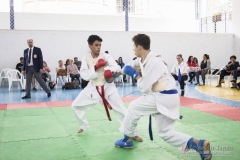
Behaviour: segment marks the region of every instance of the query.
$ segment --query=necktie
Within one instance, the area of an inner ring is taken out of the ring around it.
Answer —
[[[179,68],[178,73],[178,82],[180,83],[182,79],[181,72]]]
[[[29,52],[29,57],[28,62],[30,65],[31,59],[31,51],[32,49],[30,47]]]

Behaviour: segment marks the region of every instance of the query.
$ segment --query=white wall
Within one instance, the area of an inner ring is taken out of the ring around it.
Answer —
[[[67,30],[72,31],[76,30],[81,31],[125,31],[125,21],[124,14],[120,15],[88,15],[66,14],[57,14],[35,13],[21,13],[15,12],[15,29],[20,30]],[[194,32],[198,31],[197,21],[193,19],[189,20],[190,19],[169,19],[155,18],[139,17],[141,16],[129,16],[129,31],[138,31],[161,32]],[[4,12],[0,12],[0,16],[2,21],[0,23],[0,29],[9,29],[10,27],[9,13]]]
[[[65,60],[68,58],[72,58],[76,56],[81,59],[82,55],[88,52],[87,37],[92,34],[97,34],[103,38],[102,51],[108,50],[112,56],[116,59],[121,55],[126,63],[134,57],[131,39],[137,32],[99,32],[65,31],[22,31],[0,30],[0,69],[7,67],[14,68],[20,57],[23,56],[23,51],[27,46],[26,40],[29,38],[33,38],[36,46],[40,47],[42,49],[44,58],[52,69],[56,66],[59,59]],[[206,53],[210,55],[213,67],[220,67],[226,64],[229,59],[230,55],[234,54],[233,51],[233,34],[211,34],[189,33],[162,33],[150,32],[145,34],[150,35],[152,43],[151,48],[153,52],[161,54],[166,62],[171,67],[176,60],[176,55],[182,53],[186,61],[189,55],[193,55],[202,60],[202,55]]]
[[[234,37],[234,51],[238,53],[239,56],[240,50],[240,11],[239,13],[240,9],[240,1],[238,0],[232,0],[233,8],[233,15],[232,13],[233,21],[232,23],[233,27],[233,32],[235,36]]]

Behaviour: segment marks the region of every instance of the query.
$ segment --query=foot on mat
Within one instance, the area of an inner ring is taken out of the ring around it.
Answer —
[[[116,141],[115,144],[115,146],[121,148],[125,148],[129,149],[133,148],[133,141],[128,141],[130,137],[129,137],[125,135],[124,134],[124,138]]]
[[[143,140],[140,136],[136,136],[134,137],[133,138],[133,139],[139,142],[143,142]]]
[[[204,140],[199,140],[197,144],[192,137],[188,142],[187,144],[187,148],[189,149],[193,149],[197,151],[199,154],[201,158],[201,160],[211,160],[212,156],[211,150],[210,147],[210,143],[208,141]]]
[[[77,132],[80,133],[81,133],[85,130],[81,129]]]

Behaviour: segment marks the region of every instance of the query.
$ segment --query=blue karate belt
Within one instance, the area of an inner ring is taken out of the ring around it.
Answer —
[[[154,141],[153,140],[152,125],[152,117],[150,114],[149,119],[149,132],[150,140]],[[159,92],[162,94],[176,94],[179,92],[175,89],[171,89],[173,90],[166,90]],[[180,116],[181,118],[179,119],[182,119],[182,116]]]

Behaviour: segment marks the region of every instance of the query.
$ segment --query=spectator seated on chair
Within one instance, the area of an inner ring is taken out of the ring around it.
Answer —
[[[233,83],[233,87],[231,88],[235,88],[239,85],[235,84],[237,83],[237,77],[239,77],[240,75],[240,64],[237,68],[237,70],[236,68],[233,72],[233,79],[230,81]]]
[[[221,87],[221,83],[225,83],[224,80],[224,76],[229,75],[233,75],[234,70],[238,70],[237,69],[239,66],[239,62],[235,60],[237,59],[235,55],[232,55],[230,58],[230,60],[226,66],[221,70],[220,74],[220,78],[217,86],[215,87]]]
[[[80,60],[79,62],[77,57],[74,57],[74,63],[77,67],[80,72],[81,65],[81,61]]]
[[[67,72],[67,67],[70,63],[69,59],[67,59],[64,65],[66,69]]]
[[[77,66],[74,64],[72,59],[69,60],[70,63],[67,67],[67,73],[69,73],[71,78],[71,81],[74,81],[75,78],[79,83],[80,85],[80,79],[79,81],[80,76]]]
[[[20,62],[16,65],[16,69],[21,73],[22,73],[22,71],[24,63],[24,58],[22,57],[20,57]],[[21,91],[25,91],[25,88],[22,88]],[[24,79],[25,79],[25,75],[23,74]],[[19,74],[19,79],[21,77]]]
[[[119,57],[118,60],[118,64],[121,68],[122,69],[125,65],[122,59],[122,57]],[[123,78],[123,83],[126,83],[127,82],[126,77],[126,75],[124,73]]]
[[[198,60],[195,56],[193,59],[195,60],[193,60],[196,64],[195,72],[197,72],[199,68]],[[192,80],[193,81],[195,81],[196,77],[196,73],[195,76]]]
[[[187,64],[189,68],[188,72],[189,78],[190,78],[188,82],[192,83],[192,81],[196,75],[197,64],[195,60],[194,62],[194,57],[193,56],[189,56],[187,63]]]
[[[114,79],[114,81],[117,88],[121,82],[122,78],[122,75],[119,76]],[[121,67],[118,63],[118,60],[115,60],[118,65],[117,70],[115,71],[121,72]]]
[[[22,57],[20,57],[20,64],[19,62],[16,66],[16,68],[21,74],[22,72],[22,71],[24,63],[24,58]],[[32,81],[32,89],[36,91],[37,90],[36,87],[34,75],[33,74]],[[24,79],[26,82],[26,76],[27,75],[23,74]],[[21,88],[23,89],[20,91],[25,92],[26,91],[25,88]]]
[[[20,64],[19,62],[16,66],[16,68],[21,74],[22,70],[24,63],[24,58],[22,57],[20,57]]]
[[[187,70],[187,66],[186,63],[184,63],[183,59],[181,54],[180,54],[178,55],[177,56],[177,64],[174,65],[171,71],[171,73],[175,80],[177,80],[179,82],[181,91],[181,96],[184,96],[185,91],[184,90],[185,86],[185,82],[183,81],[186,81],[188,78]]]
[[[205,54],[203,55],[203,59],[200,65],[200,67],[196,73],[196,75],[197,83],[194,85],[201,85],[200,83],[199,78],[200,74],[202,78],[202,82],[203,84],[202,85],[206,85],[205,84],[206,75],[210,72],[211,68],[211,63],[209,55]]]
[[[51,71],[46,62],[44,60],[43,63],[43,69],[42,78],[45,82],[50,81],[51,81],[51,77],[50,72]]]
[[[65,85],[66,82],[67,84],[67,72],[65,66],[66,65],[64,65],[62,60],[59,60],[58,62],[58,66],[56,68],[57,77],[61,83],[62,85],[63,88]]]

